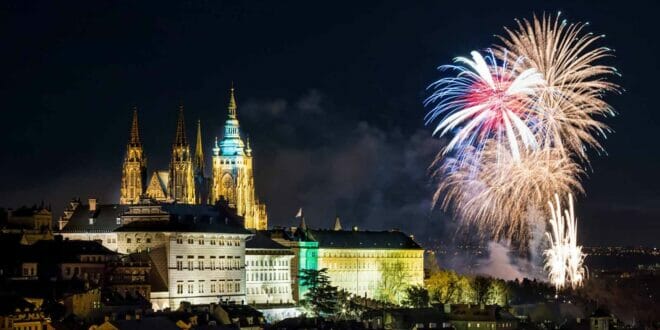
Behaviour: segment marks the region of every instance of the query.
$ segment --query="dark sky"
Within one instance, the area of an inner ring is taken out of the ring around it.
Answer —
[[[431,189],[426,170],[440,144],[423,125],[425,87],[439,76],[435,67],[471,50],[489,47],[503,27],[534,13],[561,11],[571,21],[589,21],[591,31],[607,34],[606,44],[617,51],[612,62],[624,75],[616,81],[626,89],[625,94],[606,97],[621,115],[607,121],[617,132],[604,142],[609,155],[592,155],[593,170],[585,181],[586,195],[578,199],[582,241],[586,244],[658,244],[660,200],[657,138],[660,114],[652,99],[657,96],[658,59],[657,8],[652,2],[616,1],[495,1],[305,2],[128,1],[104,2],[3,1],[0,5],[0,95],[2,110],[0,181],[0,206],[13,207],[46,201],[59,213],[69,198],[95,196],[108,203],[118,200],[121,165],[130,123],[130,106],[139,106],[143,140],[150,170],[166,168],[174,133],[177,104],[185,104],[189,139],[193,137],[195,119],[202,119],[207,156],[214,137],[221,133],[230,82],[235,81],[242,129],[251,136],[255,157],[257,194],[268,204],[271,225],[291,225],[298,207],[303,206],[310,224],[329,227],[338,213],[346,224],[377,229],[397,227],[424,237],[446,239],[453,233],[447,219],[430,211]]]

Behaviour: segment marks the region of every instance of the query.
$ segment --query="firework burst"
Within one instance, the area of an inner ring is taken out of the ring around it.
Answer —
[[[541,75],[535,68],[519,69],[519,59],[510,62],[506,59],[498,66],[493,52],[489,50],[489,54],[485,59],[478,51],[471,52],[472,59],[461,57],[455,59],[455,65],[442,66],[439,70],[453,70],[457,72],[457,76],[442,78],[428,87],[436,90],[426,101],[426,105],[436,104],[426,117],[427,125],[440,117],[445,117],[437,125],[433,133],[443,136],[457,128],[457,132],[446,147],[444,153],[471,145],[481,150],[484,140],[495,139],[508,145],[515,160],[520,158],[520,143],[526,148],[534,148],[536,143],[533,133],[525,122],[532,111],[537,95],[544,83]]]
[[[459,161],[455,159],[437,158],[438,165],[435,174],[440,181],[433,199],[447,210],[458,216],[464,224],[477,229],[483,238],[498,239],[509,239],[519,242],[527,242],[531,237],[531,221],[543,221],[543,218],[530,219],[529,212],[533,209],[541,209],[543,204],[552,197],[553,192],[557,191],[567,194],[573,192],[583,192],[578,174],[583,173],[578,165],[569,158],[564,157],[558,150],[550,149],[523,152],[519,161],[515,161],[510,153],[497,150],[501,145],[493,143],[488,145],[480,152],[467,152],[469,161]]]
[[[517,29],[505,28],[506,36],[498,36],[503,45],[495,46],[497,56],[502,59],[513,58],[522,58],[525,64],[516,68],[533,68],[542,74],[546,82],[546,86],[539,95],[539,109],[533,128],[540,146],[558,148],[568,155],[574,155],[587,162],[586,148],[591,147],[602,153],[604,149],[597,137],[604,138],[610,131],[607,125],[597,119],[616,114],[611,106],[602,99],[604,92],[617,91],[619,86],[603,78],[618,73],[614,67],[598,64],[598,61],[613,55],[613,51],[606,47],[591,47],[605,36],[584,32],[589,23],[570,23],[560,18],[561,12],[554,17],[544,14],[540,19],[534,16],[532,20],[517,21]]]
[[[583,192],[580,180],[584,172],[581,164],[588,163],[586,148],[591,147],[604,152],[599,140],[610,130],[600,119],[614,114],[613,109],[602,98],[605,93],[618,90],[618,86],[606,80],[607,76],[618,73],[613,67],[599,64],[600,60],[612,55],[610,48],[593,46],[603,37],[584,32],[587,24],[569,24],[557,17],[545,16],[519,22],[517,29],[505,29],[506,35],[499,37],[502,44],[489,51],[486,59],[476,52],[472,52],[472,59],[457,58],[454,65],[442,66],[442,70],[451,69],[459,74],[440,79],[428,87],[434,91],[424,104],[432,107],[426,117],[427,125],[438,121],[433,134],[454,135],[432,164],[438,184],[433,201],[452,213],[467,227],[476,228],[490,239],[513,239],[525,247],[531,236],[532,221],[544,221],[543,217],[531,220],[532,211],[540,211],[555,192],[564,195]]]

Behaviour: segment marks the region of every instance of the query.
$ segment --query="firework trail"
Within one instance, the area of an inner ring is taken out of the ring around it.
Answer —
[[[543,253],[546,258],[545,267],[548,272],[548,278],[550,282],[558,290],[568,287],[575,288],[581,286],[586,274],[583,262],[586,256],[582,251],[582,247],[577,244],[577,221],[575,217],[573,199],[572,195],[568,195],[569,205],[569,210],[562,210],[559,195],[555,194],[555,205],[550,200],[548,203],[551,215],[550,224],[551,230],[545,234],[550,244],[549,248]]]

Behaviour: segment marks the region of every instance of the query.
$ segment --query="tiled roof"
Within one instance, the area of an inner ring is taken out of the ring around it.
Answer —
[[[231,224],[226,224],[217,220],[209,221],[209,218],[202,217],[196,221],[188,218],[179,219],[178,216],[172,216],[171,220],[167,221],[155,221],[151,220],[135,221],[120,227],[114,230],[116,232],[188,232],[211,233],[249,234],[250,232],[239,226]]]
[[[353,248],[376,249],[411,249],[420,250],[423,248],[418,244],[409,236],[402,232],[394,230],[390,231],[360,231],[338,230],[319,230],[309,229],[304,231],[303,235],[308,240],[318,241],[320,248]]]
[[[78,256],[83,255],[114,255],[117,253],[108,249],[101,244],[95,241],[73,240],[66,240],[56,239],[54,240],[41,240],[31,245],[27,246],[23,249],[25,252],[24,261],[38,261],[63,262],[77,261]]]
[[[250,234],[239,225],[244,220],[230,210],[221,205],[213,206],[163,203],[159,205],[164,212],[169,213],[170,221],[137,220],[123,226],[117,222],[117,218],[121,218],[123,214],[127,212],[131,206],[127,205],[107,204],[97,205],[96,210],[91,212],[88,205],[79,205],[75,210],[66,226],[62,229],[61,233],[109,233],[115,231],[174,231],[235,233]],[[130,214],[133,219],[140,214]]]
[[[255,235],[246,240],[246,250],[279,250],[290,251],[290,249],[274,241],[266,235],[262,233],[257,232]],[[293,254],[292,250],[290,254]]]
[[[95,211],[90,211],[89,206],[80,204],[74,211],[66,226],[62,229],[61,233],[92,233],[96,232],[98,233],[111,232],[120,226],[117,222],[117,219],[127,210],[127,206],[114,204],[97,204]],[[90,218],[93,218],[93,222],[90,225]]]

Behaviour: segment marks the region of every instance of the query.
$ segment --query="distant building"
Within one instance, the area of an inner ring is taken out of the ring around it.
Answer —
[[[246,241],[246,259],[245,257],[246,270],[247,302],[252,305],[273,304],[290,304],[294,303],[292,293],[291,266],[294,255],[291,249],[279,244],[263,234],[258,233]]]
[[[11,209],[7,210],[7,222],[1,225],[0,232],[8,234],[20,234],[25,240],[25,244],[32,244],[39,240],[48,240],[53,238],[52,229],[52,214],[49,208],[37,205],[30,207],[23,207],[13,210]]]
[[[50,320],[43,312],[40,307],[22,298],[15,295],[5,295],[0,297],[0,329],[47,329],[50,324]]]
[[[52,214],[50,210],[43,206],[34,206],[32,207],[22,207],[15,210],[8,210],[7,219],[8,224],[17,228],[30,230],[38,232],[44,232],[51,231],[52,227]]]
[[[484,329],[509,330],[518,329],[519,321],[515,316],[505,309],[496,305],[472,305],[466,304],[452,305],[446,304],[443,308],[444,313],[455,330],[477,330]]]

